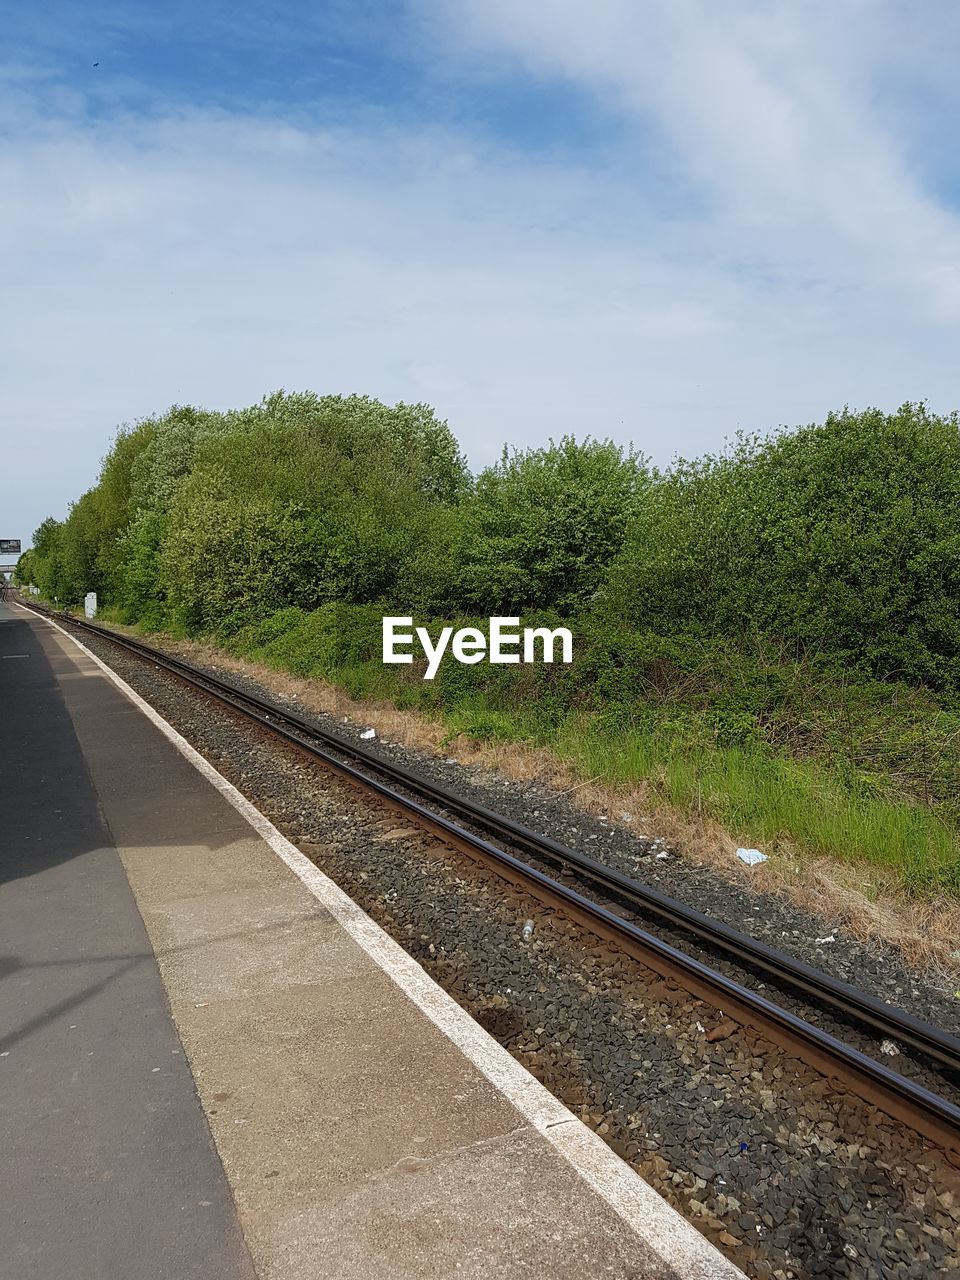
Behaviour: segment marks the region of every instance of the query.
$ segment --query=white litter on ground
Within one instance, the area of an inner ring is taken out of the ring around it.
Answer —
[[[767,856],[760,851],[755,849],[738,848],[736,852],[736,856],[747,865],[754,866],[767,860]]]
[[[884,1039],[881,1044],[881,1051],[888,1056],[898,1056],[900,1052],[898,1045],[893,1041],[889,1039]]]
[[[361,739],[367,740],[376,738],[376,730],[370,727],[359,735]]]
[[[814,942],[818,945],[836,942],[836,936],[832,934],[822,938],[816,938]]]

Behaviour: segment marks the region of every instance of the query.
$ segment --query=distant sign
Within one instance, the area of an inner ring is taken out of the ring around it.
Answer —
[[[17,539],[0,539],[0,554],[5,553],[15,553],[19,554],[21,551],[21,540]]]

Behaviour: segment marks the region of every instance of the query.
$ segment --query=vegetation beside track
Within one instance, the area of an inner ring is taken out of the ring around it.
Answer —
[[[17,571],[47,598],[69,606],[96,589],[107,617],[151,631],[206,637],[234,654],[337,684],[355,697],[384,698],[443,718],[452,734],[532,740],[552,747],[586,778],[645,782],[659,802],[722,822],[736,837],[774,852],[827,854],[891,868],[908,889],[960,891],[960,427],[919,407],[832,415],[823,425],[738,442],[724,454],[658,471],[609,442],[563,440],[546,448],[510,454],[473,478],[449,429],[425,406],[386,406],[361,397],[275,396],[247,410],[222,415],[180,408],[120,432],[95,487],[77,501],[65,521],[45,520]],[[576,635],[573,667],[468,667],[447,661],[429,684],[417,667],[384,667],[379,657],[382,614],[413,614],[432,628],[502,614],[569,625]]]

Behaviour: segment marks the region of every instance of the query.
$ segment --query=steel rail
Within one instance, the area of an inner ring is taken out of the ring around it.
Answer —
[[[761,943],[504,816],[469,802],[389,761],[385,761],[298,716],[153,647],[70,614],[55,614],[32,603],[27,606],[42,615],[56,616],[165,669],[311,755],[361,789],[374,792],[393,809],[427,827],[447,843],[485,861],[508,880],[577,919],[597,935],[636,956],[641,962],[765,1035],[770,1035],[826,1075],[848,1085],[862,1097],[960,1156],[960,1107],[712,968],[517,857],[323,750],[317,739],[478,825],[487,825],[536,856],[553,859],[678,926],[758,967],[929,1054],[951,1068],[960,1067],[960,1040]]]
[[[682,903],[657,890],[516,821],[465,798],[393,762],[380,757],[286,709],[221,680],[185,661],[103,627],[65,615],[70,621],[153,661],[159,658],[182,675],[239,698],[262,713],[295,727],[299,732],[318,739],[367,768],[371,768],[477,826],[536,857],[560,863],[610,893],[733,956],[742,962],[800,990],[820,1001],[933,1058],[949,1068],[960,1072],[960,1039],[819,970],[778,949],[753,938]]]

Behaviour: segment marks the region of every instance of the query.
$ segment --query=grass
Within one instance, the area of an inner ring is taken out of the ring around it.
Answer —
[[[930,807],[863,792],[828,767],[809,759],[794,760],[761,748],[691,746],[682,739],[654,731],[630,730],[611,736],[600,723],[581,722],[565,727],[556,744],[562,756],[574,761],[579,774],[620,783],[646,783],[657,796],[689,817],[714,819],[735,836],[765,849],[864,861],[895,871],[905,889],[960,891],[960,840],[957,832]]]
[[[582,674],[544,668],[443,665],[435,682],[424,682],[415,667],[386,667],[380,661],[378,608],[329,606],[309,614],[293,608],[209,640],[235,655],[302,678],[325,680],[358,702],[385,701],[441,723],[445,742],[462,735],[476,742],[527,743],[550,749],[577,778],[624,787],[642,785],[654,808],[669,808],[693,824],[718,823],[735,842],[759,847],[777,859],[834,858],[854,868],[883,868],[907,893],[960,895],[960,713],[914,687],[869,681],[772,651],[745,652],[679,637],[631,636],[626,658],[621,644],[612,657],[606,637],[584,640]]]

